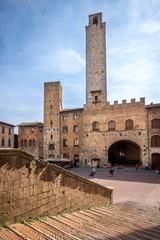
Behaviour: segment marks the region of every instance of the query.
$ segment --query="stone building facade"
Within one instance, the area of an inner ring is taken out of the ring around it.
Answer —
[[[33,155],[38,158],[43,159],[43,123],[39,122],[34,122],[30,123],[22,123],[18,125],[18,147],[23,150]]]
[[[120,164],[134,165],[139,162],[145,166],[149,161],[154,169],[160,164],[160,104],[145,105],[145,98],[141,98],[138,102],[134,98],[129,102],[123,99],[121,104],[116,101],[111,105],[107,100],[106,67],[106,35],[105,22],[102,22],[102,13],[89,15],[89,24],[86,28],[86,103],[83,108],[71,109],[63,109],[62,104],[62,88],[60,82],[50,82],[44,83],[44,123],[43,146],[43,159],[51,158],[53,159],[64,158],[68,158],[73,161],[74,166],[86,166],[94,164],[101,166],[107,165],[110,162]]]
[[[14,127],[15,127],[14,125],[3,122],[0,121],[0,148],[14,148]]]

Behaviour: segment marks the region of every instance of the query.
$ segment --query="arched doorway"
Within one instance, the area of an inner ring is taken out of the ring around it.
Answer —
[[[91,161],[91,165],[96,167],[99,168],[100,166],[100,159],[98,158],[92,158]]]
[[[158,153],[153,153],[152,156],[152,169],[156,169],[159,165],[160,167],[160,154]]]
[[[114,165],[114,164],[118,164],[127,166],[131,166],[132,167],[136,165],[136,164],[141,162],[140,155],[141,150],[139,146],[135,143],[131,141],[125,140],[121,141],[118,141],[111,145],[108,151],[109,161],[110,162]]]

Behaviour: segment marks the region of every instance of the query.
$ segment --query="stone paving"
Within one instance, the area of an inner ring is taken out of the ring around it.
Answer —
[[[73,172],[86,178],[91,180],[104,186],[114,187],[113,196],[113,202],[116,203],[131,201],[143,204],[154,206],[160,208],[160,175],[156,174],[155,171],[149,171],[141,169],[136,170],[134,169],[129,168],[121,169],[121,174],[116,174],[116,171],[114,171],[113,177],[109,177],[109,170],[107,169],[97,169],[96,176],[94,177],[89,177],[89,173],[91,172],[91,168],[74,168],[69,170]]]

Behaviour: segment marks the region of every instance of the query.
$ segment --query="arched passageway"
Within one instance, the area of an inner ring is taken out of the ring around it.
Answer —
[[[98,167],[99,169],[100,165],[100,159],[98,158],[92,158],[91,161],[91,165],[94,166]]]
[[[108,153],[109,158],[109,162],[110,162],[113,164],[118,164],[122,165],[129,166],[133,167],[134,166],[138,163],[140,164],[141,163],[140,154],[141,150],[139,146],[135,143],[130,141],[124,140],[125,141],[120,141],[116,142],[110,146]]]

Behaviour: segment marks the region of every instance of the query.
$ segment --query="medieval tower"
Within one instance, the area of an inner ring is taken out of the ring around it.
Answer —
[[[48,82],[44,83],[44,145],[44,149],[43,153],[44,159],[48,158],[59,158],[60,156],[60,120],[59,113],[62,109],[62,90],[60,82]]]
[[[106,77],[107,73],[106,66],[106,24],[102,20],[102,13],[89,15],[89,23],[86,27],[86,103],[82,108],[70,109],[62,109],[62,90],[60,82],[48,82],[44,83],[44,124],[40,124],[39,130],[35,130],[34,140],[36,144],[31,149],[30,142],[32,139],[27,138],[28,128],[33,133],[33,128],[37,123],[20,124],[19,128],[27,128],[19,130],[19,145],[26,151],[35,153],[36,146],[40,146],[37,132],[41,130],[43,125],[43,160],[55,162],[63,165],[68,161],[74,166],[81,166],[86,167],[94,164],[101,167],[105,166],[110,162],[114,164],[130,165],[134,166],[138,163],[145,165],[148,162],[152,163],[153,169],[160,164],[160,104],[155,104],[145,105],[145,97],[141,97],[139,102],[132,98],[130,102],[124,99],[120,104],[117,100],[111,103],[107,100],[107,81]]]
[[[104,105],[106,104],[106,43],[105,34],[106,36],[105,30],[106,26],[105,22],[102,22],[102,13],[97,13],[99,14],[94,14],[89,16],[89,24],[86,28],[86,100],[88,107],[93,102],[101,102],[103,106]]]

